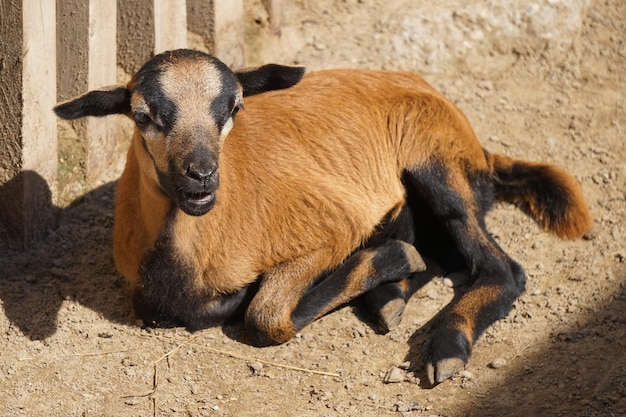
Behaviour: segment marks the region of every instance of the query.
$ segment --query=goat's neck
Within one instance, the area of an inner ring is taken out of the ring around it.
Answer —
[[[132,283],[137,281],[140,262],[153,245],[165,224],[167,214],[171,209],[171,202],[165,197],[156,183],[151,177],[148,168],[154,169],[151,159],[145,152],[140,135],[136,131],[129,149],[125,168],[117,185],[114,239],[114,253],[116,265],[122,274]]]
[[[148,234],[150,242],[154,242],[166,223],[167,214],[171,211],[173,204],[170,199],[166,197],[156,181],[156,176],[143,167],[139,171],[139,199],[141,214],[146,231]],[[142,154],[140,157],[147,157],[144,149],[141,149]],[[149,162],[150,169],[154,169],[151,159]],[[135,146],[143,146],[141,143]]]

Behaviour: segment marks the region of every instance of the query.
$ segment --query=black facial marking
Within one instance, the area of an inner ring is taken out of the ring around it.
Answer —
[[[177,168],[174,161],[170,160],[169,168],[169,172],[165,173],[157,169],[158,180],[161,188],[166,195],[185,213],[192,216],[200,216],[205,214],[213,208],[216,202],[216,193],[219,186],[219,175],[216,169],[211,175],[199,180],[191,178],[184,173],[180,173],[176,171]]]
[[[235,73],[217,58],[199,51],[183,49],[178,50],[168,51],[155,56],[145,64],[134,76],[134,90],[142,94],[153,115],[153,121],[165,136],[169,135],[176,121],[179,112],[176,104],[166,96],[160,83],[160,76],[167,68],[170,63],[174,63],[179,60],[203,60],[211,64],[218,72],[220,79],[220,93],[210,104],[210,112],[220,131],[231,115],[239,92],[239,84]]]
[[[160,79],[159,75],[163,73],[165,69],[168,56],[164,53],[155,57],[146,63],[136,74],[134,78],[135,81],[134,90],[140,93],[148,105],[153,115],[153,119],[156,125],[163,134],[167,136],[173,127],[178,113],[177,105],[166,96],[159,81]]]
[[[231,116],[236,106],[236,100],[239,93],[237,79],[234,73],[226,66],[218,61],[216,62],[222,65],[216,65],[219,70],[220,68],[221,93],[212,102],[210,108],[210,112],[214,119],[219,131],[221,131],[225,124]]]
[[[182,160],[182,166],[188,176],[193,179],[203,182],[208,181],[210,176],[217,170],[218,162],[214,153],[209,150],[207,146],[202,145],[198,145]]]

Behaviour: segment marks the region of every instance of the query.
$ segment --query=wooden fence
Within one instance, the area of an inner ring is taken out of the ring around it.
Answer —
[[[0,239],[25,245],[38,239],[43,232],[54,225],[59,193],[58,176],[59,166],[56,117],[51,110],[55,103],[94,88],[116,84],[118,66],[131,73],[156,52],[188,46],[188,35],[201,42],[201,48],[214,54],[232,67],[244,66],[243,0],[56,0],[0,0]],[[116,118],[89,118],[74,127],[85,154],[81,160],[88,184],[96,181],[109,166],[115,149],[117,126]],[[265,0],[271,16],[276,16],[282,0]]]

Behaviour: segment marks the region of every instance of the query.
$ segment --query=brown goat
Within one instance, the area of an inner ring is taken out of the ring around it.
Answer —
[[[132,117],[137,124],[117,192],[113,253],[119,270],[133,286],[135,309],[147,324],[182,325],[195,329],[217,324],[240,308],[245,310],[245,322],[259,343],[283,343],[314,319],[366,292],[383,307],[395,299],[406,299],[414,288],[411,284],[448,262],[471,272],[470,289],[443,312],[434,324],[424,352],[427,372],[432,384],[448,378],[466,363],[476,340],[491,323],[507,314],[516,298],[524,289],[525,277],[522,268],[507,256],[485,229],[484,216],[495,200],[515,203],[544,227],[562,237],[574,238],[589,230],[592,220],[576,179],[555,166],[518,161],[484,151],[462,111],[413,73],[357,70],[332,70],[307,73],[294,87],[269,92],[295,83],[267,83],[268,73],[284,71],[284,67],[274,66],[259,81],[253,71],[240,78],[215,58],[198,52],[181,50],[160,54],[146,63],[125,87],[109,91],[93,91],[54,108],[64,118],[121,113]],[[238,114],[247,88],[257,95],[245,99],[245,109]],[[427,258],[429,270],[423,273],[425,266],[415,247]]]

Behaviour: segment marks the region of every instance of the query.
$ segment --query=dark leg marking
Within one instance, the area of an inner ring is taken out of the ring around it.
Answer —
[[[522,268],[506,255],[486,231],[484,217],[493,200],[493,192],[484,177],[476,175],[471,184],[463,174],[450,172],[442,165],[437,163],[410,173],[412,182],[419,197],[430,206],[435,217],[443,224],[470,271],[473,284],[468,291],[441,313],[434,323],[425,351],[426,370],[431,384],[445,380],[462,368],[469,358],[474,343],[489,325],[508,314],[514,301],[523,290],[525,278]]]
[[[414,245],[426,263],[427,267],[426,271],[413,274],[405,280],[395,283],[385,283],[364,294],[359,301],[359,306],[365,314],[377,321],[384,332],[388,332],[399,324],[405,306],[410,297],[434,277],[465,270],[467,266],[441,220],[435,216],[431,208],[417,193],[409,175],[405,174],[402,179],[406,190],[407,200],[400,213],[396,218],[389,218],[381,223],[373,237],[366,243],[365,247],[380,244],[388,239],[398,239]]]
[[[424,270],[426,266],[413,246],[405,242],[397,240],[388,240],[380,246],[361,250],[354,253],[346,261],[304,293],[300,301],[291,316],[295,328],[300,329],[316,319],[382,283],[398,281],[410,275],[415,272]]]
[[[436,276],[442,276],[442,271],[438,264],[428,258],[423,257],[426,267],[425,271],[413,273],[408,277],[397,282],[390,282],[381,284],[363,295],[360,300],[359,306],[369,318],[376,320],[382,332],[387,333],[399,325],[406,304],[413,294],[414,294]]]
[[[399,324],[407,300],[410,296],[410,282],[416,281],[407,277],[399,281],[382,283],[362,296],[359,304],[368,316],[373,316],[385,332]],[[370,248],[382,245],[389,240],[399,240],[413,245],[415,239],[413,224],[412,213],[408,205],[404,205],[396,215],[390,214],[381,222],[376,231],[362,247]]]

